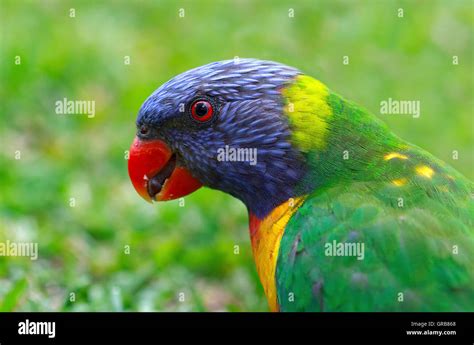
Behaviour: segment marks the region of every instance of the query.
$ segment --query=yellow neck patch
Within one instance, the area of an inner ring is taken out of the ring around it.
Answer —
[[[294,144],[298,146],[303,152],[307,152],[313,149],[323,149],[326,145],[326,137],[328,130],[328,125],[327,120],[333,114],[332,110],[327,101],[329,91],[325,85],[319,81],[311,77],[304,75],[300,75],[295,78],[294,83],[283,89],[282,94],[287,102],[284,109],[285,114],[288,116],[290,128],[292,129],[292,137]]]
[[[251,218],[250,223],[251,240],[253,253],[258,273],[266,295],[271,311],[279,311],[277,298],[276,283],[275,277],[276,267],[279,252],[280,242],[287,224],[293,214],[297,210],[304,200],[305,196],[292,199],[290,199],[273,210],[267,217],[260,221]]]

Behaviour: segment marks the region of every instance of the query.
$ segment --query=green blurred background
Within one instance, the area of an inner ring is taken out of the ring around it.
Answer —
[[[139,198],[128,180],[125,156],[135,132],[134,121],[140,105],[155,88],[178,73],[203,64],[236,56],[275,60],[294,66],[326,83],[330,88],[374,112],[402,137],[424,148],[454,166],[470,179],[474,178],[473,129],[473,5],[472,1],[200,1],[1,1],[1,66],[0,241],[39,242],[39,259],[35,261],[22,257],[0,257],[0,310],[35,311],[106,311],[113,310],[166,311],[267,311],[267,305],[252,261],[245,207],[238,201],[217,191],[202,189],[185,199],[184,208],[176,201],[151,205]],[[421,101],[421,117],[379,115],[380,102],[389,98]],[[95,118],[55,114],[55,102],[64,98],[75,100],[96,100]],[[350,65],[343,65],[343,56],[350,56]],[[459,151],[459,160],[452,159],[453,150]],[[453,55],[458,56],[459,65],[452,65]],[[15,56],[21,56],[21,65],[15,65]],[[76,198],[76,207],[70,207],[70,198]],[[404,18],[398,17],[398,8],[403,8]],[[15,151],[21,151],[21,159],[15,160]],[[75,8],[75,18],[70,17],[70,8]],[[178,16],[180,8],[185,10],[183,19]],[[125,56],[130,56],[130,65],[124,64]],[[289,17],[289,10],[294,8],[294,18]],[[130,246],[130,254],[125,253],[124,246]]]

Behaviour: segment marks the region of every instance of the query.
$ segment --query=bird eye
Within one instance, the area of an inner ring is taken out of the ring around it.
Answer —
[[[139,131],[141,135],[147,135],[149,132],[149,127],[145,125],[141,125],[143,126],[140,126]]]
[[[194,119],[199,122],[205,122],[209,121],[212,117],[214,112],[212,104],[209,101],[205,100],[198,100],[194,101],[191,107],[191,114],[193,118]]]

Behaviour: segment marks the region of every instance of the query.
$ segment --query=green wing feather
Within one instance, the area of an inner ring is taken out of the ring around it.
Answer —
[[[399,188],[386,183],[356,182],[319,191],[307,199],[290,221],[281,242],[276,275],[279,305],[282,311],[445,311],[474,310],[474,239],[472,219],[472,202],[460,197],[455,207],[441,203],[414,185],[406,186],[404,207],[398,207]],[[334,242],[364,243],[364,259],[359,261],[356,256],[326,256],[326,244]]]

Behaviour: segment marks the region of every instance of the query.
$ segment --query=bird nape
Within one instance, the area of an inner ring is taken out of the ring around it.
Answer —
[[[452,168],[421,149],[399,138],[372,114],[328,89],[323,83],[295,69],[275,62],[250,59],[215,62],[180,74],[157,89],[142,105],[136,122],[137,134],[130,151],[129,174],[136,191],[148,201],[170,200],[184,196],[203,186],[223,191],[241,200],[248,207],[251,242],[257,270],[271,309],[275,311],[474,311],[474,222],[473,183]]]

